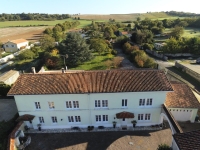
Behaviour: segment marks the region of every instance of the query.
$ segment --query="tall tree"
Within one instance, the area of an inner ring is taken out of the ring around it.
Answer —
[[[43,50],[44,49],[46,51],[51,51],[51,49],[55,47],[55,39],[49,35],[45,34],[43,37],[43,38],[40,39],[40,43]]]
[[[175,27],[171,30],[170,36],[175,38],[178,39],[184,34],[184,28],[182,27],[177,26]]]
[[[61,54],[66,55],[67,53],[68,57],[66,61],[69,66],[75,66],[79,65],[84,62],[92,59],[91,49],[90,51],[89,47],[88,43],[87,45],[85,39],[77,32],[71,32],[67,34],[66,38],[60,45],[60,50]]]

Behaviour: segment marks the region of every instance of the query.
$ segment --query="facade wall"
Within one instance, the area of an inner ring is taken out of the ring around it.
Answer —
[[[43,117],[45,122],[42,126],[42,128],[70,128],[74,126],[85,127],[92,125],[96,127],[101,125],[111,127],[113,121],[117,121],[117,126],[121,126],[122,122],[122,119],[117,119],[115,114],[125,111],[129,112],[134,113],[135,117],[136,118],[126,119],[126,126],[132,126],[131,121],[133,120],[137,120],[137,126],[145,126],[159,124],[160,119],[161,107],[165,100],[166,92],[128,92],[126,93],[107,93],[75,94],[39,95],[27,95],[15,96],[16,104],[20,115],[27,114],[35,115],[35,117],[32,124],[33,128],[37,128],[37,124],[39,124],[39,117]],[[66,101],[79,101],[79,109],[66,109]],[[104,108],[95,108],[95,100],[108,100],[108,107]],[[152,97],[153,101],[151,106],[139,106],[139,99],[146,99]],[[70,123],[67,116],[80,116],[82,122],[76,123]],[[138,120],[138,113],[139,114],[151,114],[150,120]],[[104,121],[101,117],[101,121],[96,122],[96,115],[108,115],[108,121]],[[55,109],[49,109],[48,102],[54,102]],[[127,99],[127,107],[122,107],[122,99]],[[41,109],[37,110],[35,107],[35,102],[40,102]],[[52,123],[52,116],[57,116],[57,123]]]
[[[174,117],[177,121],[189,121],[194,122],[195,120],[196,114],[197,116],[198,109],[186,108],[168,108]]]
[[[6,52],[14,52],[18,51],[18,49],[17,44],[10,42],[8,42],[4,44],[4,48]]]
[[[15,52],[21,49],[19,48],[23,46],[28,46],[28,41],[26,42],[24,42],[16,44],[11,42],[8,42],[4,44],[4,48],[6,52]]]

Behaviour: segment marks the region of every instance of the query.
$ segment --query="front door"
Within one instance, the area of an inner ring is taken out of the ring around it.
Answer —
[[[127,125],[127,121],[126,118],[123,118],[122,121],[122,126],[126,126]]]

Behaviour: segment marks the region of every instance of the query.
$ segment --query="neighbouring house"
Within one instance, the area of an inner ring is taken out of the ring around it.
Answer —
[[[156,50],[160,50],[166,43],[154,43],[154,48],[155,46]]]
[[[193,131],[182,133],[178,133],[173,135],[172,148],[174,150],[199,150],[200,148],[200,130],[195,130],[197,131]]]
[[[8,85],[12,85],[17,79],[19,76],[19,71],[11,70],[5,73],[0,76],[0,82]]]
[[[14,52],[18,51],[27,47],[29,43],[27,40],[23,39],[19,39],[15,40],[9,41],[5,43],[4,44],[3,46],[6,52]]]
[[[199,102],[187,84],[182,83],[174,81],[171,84],[174,91],[175,92],[171,92],[167,93],[167,95],[165,103],[168,108],[174,117],[177,121],[187,121],[194,122],[197,115],[198,109],[200,108],[200,104]]]
[[[19,116],[30,115],[34,116],[33,121],[24,121],[29,128],[37,129],[37,125],[41,123],[41,128],[45,129],[78,127],[85,128],[89,126],[99,127],[98,126],[112,127],[114,120],[117,124],[115,126],[123,128],[132,127],[131,121],[136,120],[137,122],[137,126],[149,126],[162,123],[161,114],[162,104],[163,106],[167,93],[173,91],[171,85],[163,71],[157,70],[106,70],[104,71],[98,71],[66,72],[42,74],[43,73],[27,74],[21,74],[20,76],[12,87],[8,94],[10,96],[14,96],[18,110]]]

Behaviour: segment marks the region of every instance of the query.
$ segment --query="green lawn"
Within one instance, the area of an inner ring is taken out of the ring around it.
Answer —
[[[95,58],[93,60],[86,62],[81,65],[77,66],[79,67],[71,68],[68,69],[72,70],[106,70],[107,67],[105,67],[107,66],[103,63],[109,59],[115,58],[114,57],[114,55],[110,54],[106,54],[106,53],[99,56],[97,53],[94,54]]]
[[[10,21],[0,22],[0,28],[10,27],[15,26],[31,26],[29,25],[34,26],[44,25],[49,26],[54,26],[59,23],[62,23],[66,21],[76,21],[72,19],[65,19],[63,20],[47,21],[36,21],[38,20],[34,21],[33,20],[29,21]],[[86,26],[90,24],[91,24],[92,21],[90,20],[77,20],[81,23],[80,24],[77,28],[81,28]]]
[[[189,37],[187,38],[196,37],[200,37],[200,28],[191,28],[187,27],[186,29],[185,27],[185,33],[184,31],[183,37]]]

